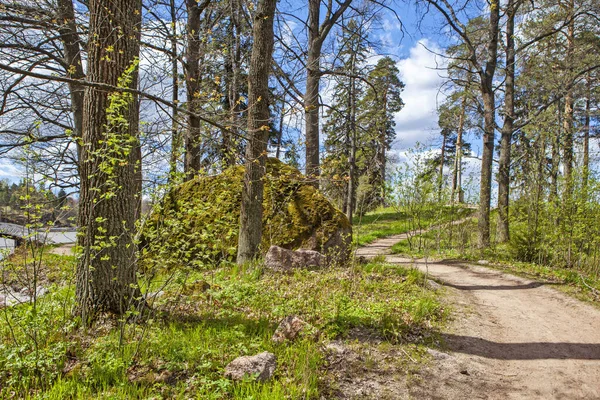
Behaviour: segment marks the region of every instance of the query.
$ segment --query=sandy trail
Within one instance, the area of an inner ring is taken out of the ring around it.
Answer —
[[[446,286],[449,300],[453,307],[454,320],[442,335],[445,343],[444,352],[432,351],[434,361],[424,369],[414,384],[409,385],[409,398],[422,399],[600,399],[600,310],[570,297],[546,285],[482,267],[450,262],[427,263],[423,260],[412,260],[388,254],[391,246],[407,235],[396,235],[357,249],[357,255],[369,258],[384,253],[388,262],[415,266]]]

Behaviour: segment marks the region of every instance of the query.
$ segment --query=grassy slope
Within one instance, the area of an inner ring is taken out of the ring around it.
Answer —
[[[423,211],[420,219],[411,218],[409,214],[405,210],[393,207],[387,207],[368,213],[364,216],[355,218],[353,222],[354,240],[358,245],[362,245],[370,243],[379,238],[405,233],[413,230],[424,229],[434,224],[442,223],[453,220],[458,220],[467,216],[473,212],[472,209],[461,207],[442,207],[437,209],[427,210]]]
[[[73,276],[75,257],[44,255],[45,265],[40,274],[45,286],[50,286],[50,294],[39,298],[35,312],[30,304],[0,310],[0,399],[9,396],[51,399],[87,398],[110,399],[159,398],[246,399],[318,398],[320,391],[327,390],[323,344],[334,338],[344,338],[354,327],[369,329],[393,345],[403,346],[414,355],[414,332],[430,331],[443,320],[445,313],[435,294],[423,287],[423,276],[416,271],[379,263],[317,271],[302,270],[290,275],[265,271],[259,266],[244,270],[232,265],[209,271],[181,271],[156,277],[149,285],[151,291],[162,290],[162,296],[157,297],[152,318],[143,324],[123,323],[105,318],[87,332],[77,329],[70,312],[73,306]],[[237,356],[254,354],[269,350],[277,355],[278,366],[274,379],[264,384],[249,382],[235,384],[223,377],[224,366]],[[316,333],[290,344],[275,345],[270,339],[280,318],[295,313],[314,326]],[[14,272],[6,275],[6,280],[14,284],[22,270],[24,254],[13,258]],[[432,340],[430,335],[420,335],[421,341]]]

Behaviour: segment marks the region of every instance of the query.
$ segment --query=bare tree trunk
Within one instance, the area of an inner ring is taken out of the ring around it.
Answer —
[[[64,55],[65,61],[69,68],[67,71],[67,77],[74,79],[83,79],[85,76],[82,63],[81,52],[81,43],[79,35],[77,31],[73,4],[72,0],[58,0],[58,12],[59,18],[62,23],[59,28],[59,32],[64,48]],[[84,86],[74,83],[69,83],[70,96],[71,100],[71,107],[73,114],[74,130],[73,135],[76,139],[76,142],[79,167],[81,163],[81,149],[80,140],[82,136],[83,122]]]
[[[237,263],[242,264],[257,258],[262,237],[262,224],[265,165],[267,156],[267,144],[269,132],[269,91],[268,82],[271,68],[271,64],[274,41],[273,24],[276,0],[259,0],[254,18],[253,32],[254,42],[252,49],[248,79],[248,100],[249,104],[248,121],[248,130],[249,138],[246,150],[246,158],[240,217],[240,229],[238,243]]]
[[[184,143],[185,150],[184,169],[186,180],[191,179],[201,168],[200,154],[201,152],[201,120],[196,114],[200,113],[201,108],[199,96],[200,94],[201,79],[200,62],[203,57],[201,53],[201,49],[202,45],[200,37],[201,29],[201,14],[211,1],[205,0],[201,3],[196,0],[186,0],[186,4],[188,17],[186,29],[187,41],[185,71],[186,69],[186,88],[188,108],[191,112],[188,116],[188,125]]]
[[[177,171],[177,164],[179,159],[181,143],[180,142],[178,113],[179,101],[179,89],[177,47],[177,20],[175,0],[170,0],[170,12],[171,22],[173,30],[170,42],[171,46],[171,56],[172,92],[172,107],[171,136],[170,175],[170,180],[175,178]]]
[[[226,77],[225,75],[227,89],[226,106],[229,112],[230,124],[229,130],[223,132],[223,143],[222,147],[223,165],[225,167],[234,166],[236,161],[235,137],[238,131],[240,107],[238,103],[240,95],[240,87],[239,89],[241,55],[239,9],[239,0],[229,0],[229,15],[230,21],[228,29],[228,47],[229,47],[226,59]]]
[[[458,202],[461,203],[463,202],[462,191],[462,184],[461,180],[462,170],[462,145],[463,147],[462,139],[464,127],[464,122],[466,114],[466,95],[464,95],[463,98],[461,110],[461,113],[459,117],[459,123],[457,131],[456,152],[455,156],[453,173],[452,190],[451,200],[454,204],[456,195],[458,192]]]
[[[590,130],[590,119],[591,117],[590,113],[591,107],[591,87],[590,76],[588,75],[587,87],[588,91],[586,102],[585,113],[585,120],[583,130],[584,134],[583,153],[583,188],[587,191],[588,182],[589,178],[589,152]]]
[[[504,108],[504,122],[501,133],[498,180],[498,210],[497,233],[497,241],[501,243],[509,242],[509,201],[510,179],[511,147],[512,137],[514,130],[515,62],[514,27],[516,8],[513,0],[509,0],[507,7],[506,44],[506,68]]]
[[[76,288],[77,312],[87,325],[98,312],[105,311],[122,314],[135,302],[139,294],[136,282],[136,247],[134,243],[136,206],[139,201],[136,167],[139,145],[138,139],[139,107],[137,97],[131,94],[111,93],[87,86],[84,99],[79,224],[82,231],[77,244],[83,248],[77,267],[77,283]],[[88,50],[88,80],[94,82],[137,88],[137,58],[139,54],[139,43],[141,19],[141,0],[90,0],[89,5],[90,27]]]
[[[283,111],[283,110],[285,106],[285,93],[283,94],[281,110],[279,118],[279,123],[277,140],[276,151],[276,158],[279,159],[280,157],[282,144],[283,134],[284,119],[285,115]]]
[[[572,181],[573,159],[573,131],[574,109],[574,90],[573,85],[569,85],[565,98],[563,125],[564,141],[563,156],[565,183],[565,196],[564,200],[570,199],[573,185]],[[570,82],[573,78],[572,76],[575,33],[574,34],[575,27],[573,15],[574,11],[574,4],[573,0],[569,0],[567,3],[568,10],[567,10],[570,21],[567,27],[567,44],[566,63],[568,67],[568,78]]]
[[[379,189],[379,198],[377,201],[377,205],[384,205],[386,197],[385,188],[386,173],[387,159],[386,151],[387,145],[387,133],[385,126],[381,126],[379,133],[379,148],[377,154],[379,171],[375,183]],[[387,112],[388,104],[388,98],[387,87],[382,95],[383,100],[382,109]]]
[[[305,121],[306,161],[306,167],[305,172],[307,176],[314,179],[314,184],[317,188],[319,184],[318,179],[320,174],[319,147],[319,90],[321,73],[320,68],[320,60],[322,47],[324,42],[332,27],[350,5],[353,0],[346,0],[339,4],[338,10],[332,11],[332,3],[330,0],[327,15],[324,21],[320,25],[320,16],[321,0],[308,0],[308,44],[306,89],[304,97]]]
[[[318,187],[318,178],[320,174],[319,147],[319,89],[321,72],[320,71],[320,61],[322,42],[319,33],[320,7],[321,0],[309,0],[308,47],[306,90],[304,98],[305,120],[306,162],[305,174],[316,181],[314,185]]]
[[[346,216],[351,223],[355,204],[356,183],[357,179],[356,175],[356,146],[357,148],[356,137],[356,84],[354,78],[350,78],[350,90],[348,102],[349,102],[349,131],[350,145],[348,162],[349,164],[349,175],[348,188],[346,202]],[[353,73],[355,69],[354,60],[354,55],[353,57],[351,69]]]
[[[495,123],[495,98],[493,88],[493,83],[497,62],[497,53],[500,13],[499,15],[500,6],[498,0],[492,0],[490,6],[489,29],[489,40],[487,48],[487,59],[485,69],[480,72],[480,83],[484,106],[484,123],[483,146],[480,189],[480,199],[478,224],[479,238],[479,248],[487,248],[490,243],[490,215],[491,193],[492,167],[494,147]]]
[[[562,120],[561,103],[560,98],[557,102],[557,119],[558,123],[557,125],[558,129],[557,134],[552,137],[551,140],[552,149],[551,152],[551,166],[550,177],[551,183],[549,195],[549,202],[556,202],[558,199],[558,181],[560,158],[560,145],[562,133]]]
[[[438,179],[438,202],[442,201],[441,200],[443,185],[443,172],[445,153],[446,144],[447,136],[444,134],[443,136],[441,150],[441,157],[439,170]]]

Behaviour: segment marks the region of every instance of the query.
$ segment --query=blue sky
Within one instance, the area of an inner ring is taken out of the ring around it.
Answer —
[[[432,144],[438,136],[438,132],[436,106],[443,98],[438,91],[443,82],[442,71],[436,69],[444,65],[444,59],[429,51],[442,52],[440,45],[445,39],[440,32],[438,22],[430,14],[421,19],[414,6],[403,2],[395,2],[394,10],[403,23],[401,25],[391,11],[381,12],[379,28],[370,34],[380,43],[378,52],[384,55],[389,55],[396,59],[402,80],[406,85],[402,96],[406,107],[396,115],[396,127],[397,139],[393,147],[400,155],[417,143]],[[20,169],[6,160],[0,160],[0,179],[18,180],[20,173]],[[296,1],[283,2],[279,5],[295,10],[295,15],[300,18],[303,11]]]

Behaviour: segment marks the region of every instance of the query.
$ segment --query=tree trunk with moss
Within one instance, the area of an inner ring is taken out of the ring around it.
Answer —
[[[135,303],[139,293],[136,283],[136,246],[134,240],[136,207],[139,202],[138,167],[138,132],[139,104],[136,96],[130,93],[111,92],[87,86],[84,97],[79,224],[81,231],[77,242],[82,249],[82,255],[77,264],[76,311],[87,325],[98,312],[107,311],[122,315]],[[89,4],[90,26],[88,49],[88,81],[122,87],[137,88],[137,66],[138,62],[141,18],[141,0],[91,0]]]
[[[269,89],[268,85],[274,41],[273,24],[276,0],[260,0],[254,17],[253,34],[254,40],[251,56],[248,80],[248,102],[249,106],[248,117],[248,143],[246,149],[246,157],[244,179],[242,194],[237,261],[239,265],[255,259],[258,254],[262,236],[262,223],[265,167],[267,156],[267,146],[269,131]]]

